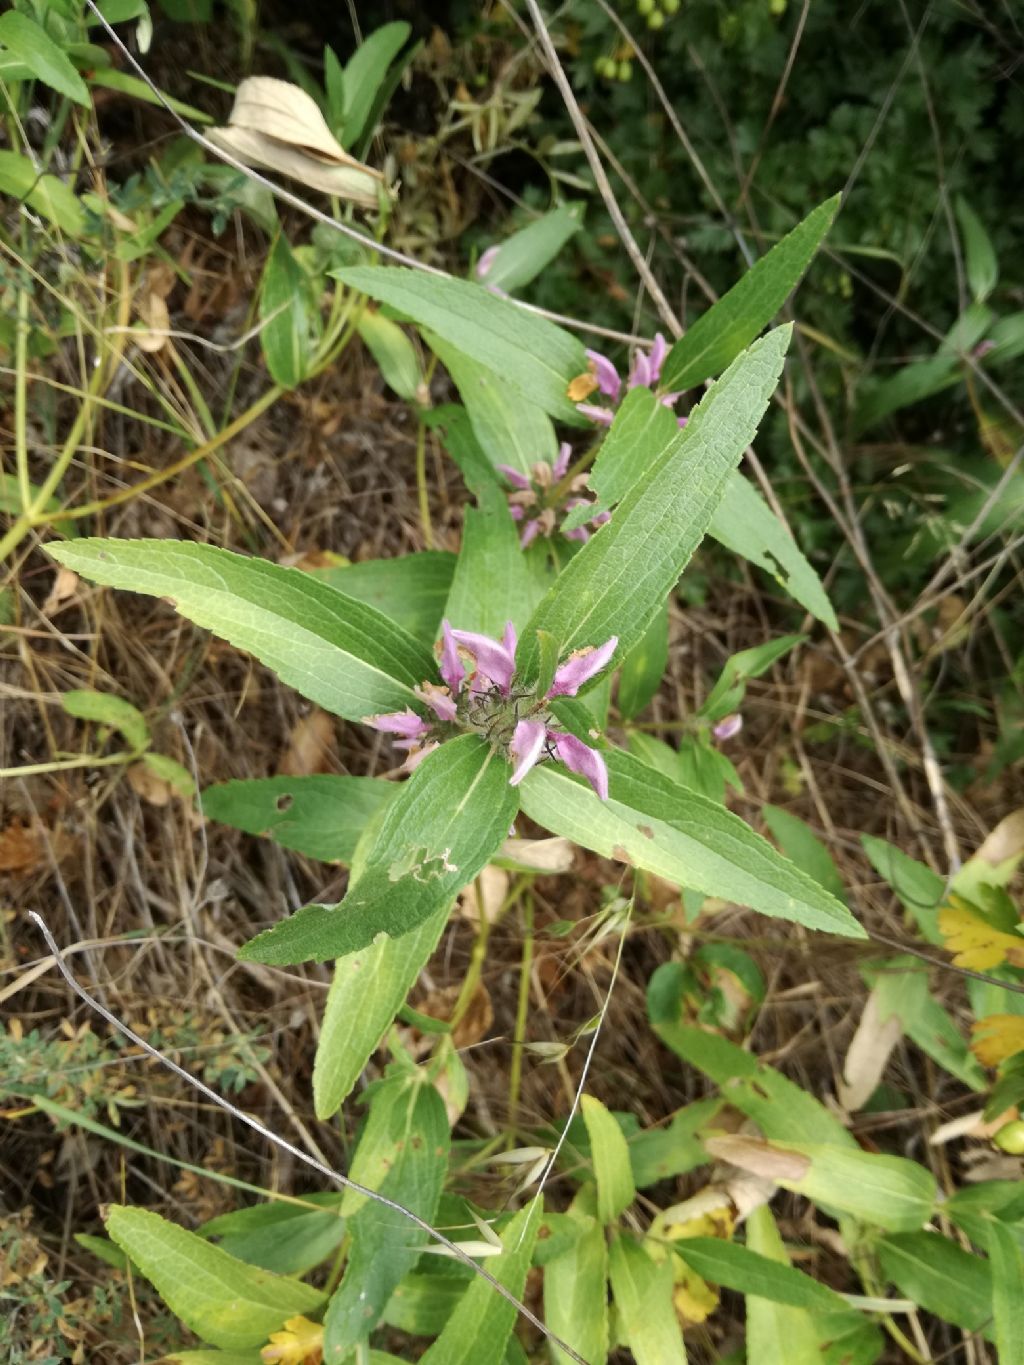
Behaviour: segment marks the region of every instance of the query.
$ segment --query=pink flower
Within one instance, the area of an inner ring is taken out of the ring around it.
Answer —
[[[444,681],[454,695],[459,694],[465,674],[465,670],[450,624],[446,618],[442,623],[442,639],[440,651],[439,670]]]
[[[533,541],[537,536],[541,529],[542,524],[539,518],[533,518],[526,523],[520,537],[520,547],[525,550]]]
[[[611,407],[587,403],[577,403],[577,411],[590,420],[602,425],[611,425],[621,395],[622,381],[614,364],[609,358],[594,350],[587,350],[586,354],[600,393],[611,400]],[[665,338],[660,332],[655,335],[650,351],[636,350],[626,384],[627,391],[642,386],[653,390],[657,386],[669,348]],[[665,406],[674,407],[681,393],[666,393],[659,398]]]
[[[611,425],[614,419],[614,411],[593,404],[577,403],[577,410],[580,414],[601,425]]]
[[[597,381],[599,391],[614,402],[618,401],[621,388],[621,379],[613,362],[603,354],[593,349],[587,349],[586,354],[594,376]]]
[[[726,741],[735,737],[741,731],[743,724],[743,717],[738,713],[734,713],[725,717],[712,728],[712,735],[718,741]]]
[[[489,273],[500,250],[500,245],[496,244],[487,248],[479,257],[476,266],[476,274],[477,278],[482,280]]]
[[[540,720],[521,719],[517,724],[509,748],[509,755],[515,765],[510,781],[511,786],[518,786],[523,779],[543,754],[548,734],[545,723]]]
[[[598,751],[588,746],[571,734],[556,734],[552,736],[557,757],[569,770],[582,776],[589,782],[600,799],[608,800],[608,771],[604,759]]]
[[[509,622],[503,643],[479,633],[452,629],[452,637],[475,662],[477,675],[481,674],[507,696],[515,669],[514,647],[510,650],[507,644],[511,627]]]
[[[559,453],[552,467],[552,473],[554,481],[560,481],[567,473],[572,453],[572,446],[567,442],[561,442],[559,449]]]
[[[367,717],[364,722],[379,731],[396,735],[407,741],[415,742],[429,731],[429,725],[425,720],[407,707],[404,711],[380,714]]]
[[[499,641],[481,633],[454,629],[446,619],[442,624],[438,666],[446,686],[425,680],[414,694],[434,713],[431,719],[416,714],[411,708],[367,717],[365,723],[394,737],[394,747],[407,753],[403,767],[410,772],[456,729],[476,734],[503,753],[512,765],[510,784],[517,787],[536,764],[546,757],[557,757],[573,772],[585,777],[601,799],[608,799],[608,768],[598,751],[561,730],[545,704],[561,696],[571,697],[610,663],[618,644],[617,638],[575,651],[557,667],[545,696],[522,690],[511,696],[516,667],[517,635],[513,622],[508,622]]]
[[[507,480],[513,487],[519,490],[531,489],[531,482],[528,476],[513,467],[506,464],[499,464],[495,467]]]
[[[589,646],[575,652],[556,669],[552,683],[547,695],[549,699],[564,696],[574,697],[582,685],[603,670],[614,654],[618,643],[618,638],[614,636],[598,647]]]
[[[457,705],[448,688],[429,682],[424,682],[420,688],[415,689],[417,694],[434,712],[438,719],[444,722],[454,722],[457,718]]]

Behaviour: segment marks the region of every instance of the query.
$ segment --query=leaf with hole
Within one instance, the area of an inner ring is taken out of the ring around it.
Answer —
[[[477,736],[464,735],[444,743],[422,761],[387,808],[365,867],[338,905],[308,905],[248,942],[240,951],[242,959],[280,965],[310,960],[323,961],[367,948],[381,933],[396,938],[411,931],[452,901],[460,889],[472,881],[504,841],[517,808],[516,791],[508,785],[509,765]]]

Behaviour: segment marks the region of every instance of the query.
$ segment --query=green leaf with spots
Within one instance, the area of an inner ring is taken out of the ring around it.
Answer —
[[[114,1205],[107,1215],[107,1232],[155,1288],[172,1312],[203,1341],[230,1350],[259,1346],[290,1317],[315,1313],[324,1302],[324,1293],[308,1285],[246,1264],[194,1234],[147,1210]]]
[[[503,758],[473,734],[451,739],[424,759],[387,808],[364,869],[339,905],[309,905],[250,941],[239,951],[242,959],[280,965],[312,960],[323,961],[367,948],[381,933],[396,939],[414,929],[452,901],[460,889],[475,878],[506,837],[517,808],[516,792],[508,784],[510,768]]]
[[[544,765],[534,769],[521,786],[523,812],[546,828],[600,854],[646,870],[690,889],[746,905],[760,913],[858,939],[866,935],[848,910],[815,881],[792,864],[734,814],[699,793],[683,788],[632,755],[616,750],[604,750],[610,773],[610,799],[603,803],[588,786],[559,767]]]

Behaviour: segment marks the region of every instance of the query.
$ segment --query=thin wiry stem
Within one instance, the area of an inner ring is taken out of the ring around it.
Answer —
[[[71,973],[60,949],[42,917],[36,911],[28,911],[29,916],[39,929],[59,971],[75,994],[131,1042],[166,1067],[224,1111],[340,1187],[349,1189],[402,1215],[440,1244],[454,1257],[488,1282],[502,1297],[578,1365],[590,1365],[585,1359],[552,1332],[531,1310],[484,1268],[478,1264],[459,1246],[410,1209],[332,1169],[240,1109],[172,1059],[164,1055],[124,1023],[86,990]]]
[[[525,0],[551,73],[575,128],[603,201],[631,261],[666,327],[675,339],[682,334],[683,329],[633,235],[618,203],[596,148],[587,123],[560,61],[536,0]]]

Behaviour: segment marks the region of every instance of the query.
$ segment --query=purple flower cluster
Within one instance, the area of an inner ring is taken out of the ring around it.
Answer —
[[[529,476],[508,465],[502,464],[496,466],[514,490],[508,496],[510,514],[515,521],[524,523],[519,543],[524,549],[540,534],[550,536],[556,527],[560,512],[567,513],[580,506],[588,505],[588,500],[575,495],[588,484],[586,474],[579,475],[570,486],[568,499],[559,506],[551,501],[552,491],[564,478],[568,470],[572,452],[569,443],[563,442],[554,463],[539,461],[533,466]],[[590,530],[585,524],[563,532],[566,538],[582,542],[588,541],[592,531],[610,519],[610,512],[600,511],[589,520]]]
[[[600,646],[577,650],[560,663],[544,696],[514,689],[517,635],[510,621],[500,641],[476,632],[454,630],[445,620],[439,650],[439,670],[444,686],[425,681],[416,693],[433,715],[429,719],[410,709],[366,717],[364,723],[396,737],[395,746],[409,753],[404,766],[410,771],[444,740],[459,732],[474,731],[502,750],[513,766],[509,785],[517,786],[537,763],[546,757],[560,761],[573,772],[585,777],[602,800],[608,798],[608,771],[600,752],[560,728],[547,710],[547,704],[559,697],[574,697],[581,686],[602,671],[612,659],[618,642],[615,636]]]
[[[577,403],[577,409],[583,416],[602,425],[611,425],[622,393],[623,381],[614,363],[606,356],[596,350],[588,349],[586,353],[594,386],[601,395],[610,401],[610,406],[581,402]],[[668,350],[668,345],[662,333],[657,333],[649,354],[637,349],[632,367],[626,381],[626,390],[642,387],[653,389],[657,386]],[[682,392],[669,392],[660,396],[660,403],[673,409]],[[679,426],[685,426],[688,419],[684,416],[678,418]]]

